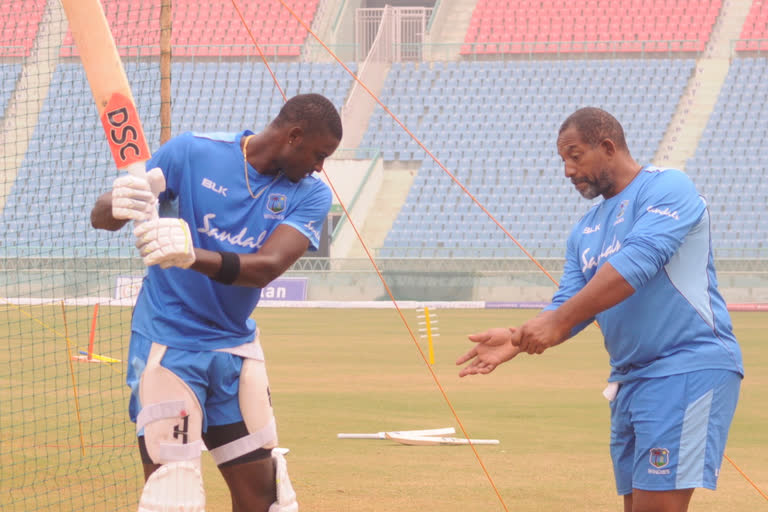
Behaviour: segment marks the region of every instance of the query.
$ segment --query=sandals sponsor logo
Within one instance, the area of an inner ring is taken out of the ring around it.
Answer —
[[[647,211],[658,215],[670,217],[676,220],[680,220],[679,219],[678,211],[670,211],[669,207],[662,209],[657,208],[652,205],[647,207]]]
[[[203,221],[203,227],[197,229],[197,231],[217,240],[229,243],[233,245],[255,249],[260,249],[267,237],[267,230],[262,231],[257,238],[248,235],[247,228],[244,228],[236,234],[231,233],[227,231],[221,230],[211,225],[211,221],[217,216],[209,213],[204,216]]]
[[[585,272],[590,269],[598,266],[600,261],[618,252],[621,247],[621,243],[614,237],[612,243],[601,252],[597,257],[591,256],[588,259],[588,254],[591,249],[586,247],[582,254],[582,272]]]

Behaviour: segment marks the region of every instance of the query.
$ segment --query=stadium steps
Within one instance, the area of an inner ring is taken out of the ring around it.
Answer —
[[[426,39],[426,43],[440,43],[440,46],[428,46],[429,50],[425,51],[425,59],[432,60],[458,60],[460,56],[459,52],[461,43],[463,43],[476,5],[478,0],[454,0],[450,2],[443,1],[438,3],[438,11],[435,15],[432,26]]]
[[[29,57],[25,60],[15,88],[8,102],[0,130],[2,141],[0,145],[0,212],[5,206],[6,199],[11,195],[11,190],[37,124],[38,118],[43,106],[58,59],[58,52],[67,29],[67,22],[62,6],[57,2],[47,2],[41,25],[33,41]]]
[[[705,128],[714,108],[730,67],[731,41],[738,38],[752,2],[747,0],[724,2],[706,49],[699,58],[695,70],[681,99],[660,145],[654,162],[661,165],[684,169],[687,161],[693,157]]]
[[[394,163],[389,163],[385,166],[383,184],[370,211],[376,213],[368,216],[361,229],[361,236],[369,248],[379,248],[383,246],[387,234],[392,228],[393,224],[406,200],[407,196],[418,170],[419,161],[410,165],[398,165]],[[354,243],[348,253],[346,258],[366,258],[365,252],[359,243]]]
[[[332,42],[337,40],[334,24],[337,16],[344,0],[323,0],[318,3],[314,18],[310,27],[320,40],[324,42]],[[303,58],[312,62],[333,62],[333,56],[328,53],[326,49],[321,46],[313,36],[307,35],[301,51]],[[342,60],[347,61],[353,60],[353,56],[345,53],[339,56]],[[334,53],[340,53],[338,49],[334,49]]]

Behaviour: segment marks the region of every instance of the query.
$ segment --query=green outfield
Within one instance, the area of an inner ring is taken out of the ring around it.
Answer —
[[[281,445],[290,449],[288,466],[304,512],[418,511],[487,511],[504,510],[469,446],[412,447],[381,440],[338,440],[336,433],[444,427],[459,427],[395,310],[287,309],[261,309],[255,314],[262,331]],[[515,325],[536,311],[438,309],[440,336],[436,341],[434,371],[471,437],[500,439],[499,446],[478,446],[478,453],[510,511],[576,511],[621,510],[621,500],[615,493],[607,447],[609,422],[607,403],[600,393],[608,373],[607,356],[594,326],[569,342],[540,356],[521,356],[488,376],[459,379],[454,359],[470,346],[465,335],[492,326]],[[0,353],[0,441],[0,508],[4,511],[63,510],[131,510],[141,486],[133,430],[126,417],[125,364],[74,364],[86,455],[82,454],[60,307],[1,307],[0,332],[9,342]],[[768,491],[768,351],[765,347],[768,313],[735,313],[733,318],[744,352],[747,375],[726,453],[764,491]],[[728,462],[724,460],[718,492],[696,491],[691,511],[768,510],[768,504]],[[101,308],[95,351],[126,360],[129,308]],[[230,511],[227,491],[208,456],[204,457],[209,512]],[[69,337],[76,348],[86,347],[91,308],[67,308]],[[418,329],[415,311],[403,311],[412,330]]]

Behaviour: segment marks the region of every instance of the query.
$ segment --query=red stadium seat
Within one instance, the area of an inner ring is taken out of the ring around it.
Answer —
[[[697,52],[705,45],[719,11],[721,0],[704,1],[693,0],[553,0],[545,2],[526,0],[479,0],[472,17],[465,41],[489,39],[490,33],[496,41],[512,41],[514,35],[522,35],[525,42],[543,42],[566,41],[583,42],[600,40],[622,41],[630,43],[622,46],[622,51],[641,51],[644,45],[651,51],[660,51],[667,48],[666,44],[655,42],[643,45],[642,41],[654,41],[684,38],[667,34],[692,31],[688,27],[695,27],[694,43],[684,50]],[[593,45],[589,51],[601,52],[612,51],[617,46],[605,43]],[[536,45],[536,52],[551,52],[564,51],[558,45]],[[512,49],[503,44],[497,51],[506,53]],[[643,34],[637,35],[637,27],[643,27]],[[485,47],[484,54],[490,50]]]
[[[749,40],[742,42],[736,44],[736,51],[761,51],[767,49],[768,42],[764,41],[755,41],[761,39],[768,39],[768,3],[755,1],[752,5],[745,21],[739,38]]]
[[[173,42],[175,55],[252,55],[257,53],[231,2],[188,0],[173,0],[174,19]],[[241,2],[241,10],[256,38],[259,45],[292,44],[277,53],[283,55],[300,55],[300,46],[292,43],[303,42],[306,35],[305,31],[286,8],[272,0]],[[118,46],[134,46],[138,43],[132,39],[136,33],[153,34],[156,40],[142,40],[141,44],[155,47],[154,54],[159,53],[158,45],[159,31],[148,26],[159,18],[159,3],[152,0],[102,0]],[[306,24],[311,25],[319,0],[294,0],[286,2],[291,8]],[[39,16],[35,15],[32,28],[35,32],[46,0],[25,0],[25,4],[40,4]],[[60,53],[64,56],[73,54],[73,50],[65,46]],[[72,45],[71,35],[67,35],[65,45]],[[289,30],[272,31],[275,25]],[[294,34],[301,34],[301,39],[295,41]],[[209,20],[216,20],[216,29],[210,28],[214,26]],[[144,30],[137,29],[137,25],[145,24]],[[136,52],[132,48],[120,52]],[[191,48],[183,45],[202,45]],[[0,12],[0,19],[5,19],[4,14]],[[28,39],[30,47],[33,38]]]

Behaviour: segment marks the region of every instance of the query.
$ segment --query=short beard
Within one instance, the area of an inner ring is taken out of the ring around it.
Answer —
[[[583,191],[579,190],[582,197],[588,200],[592,200],[601,195],[611,197],[615,188],[615,184],[609,171],[603,168],[595,180],[585,180],[579,183],[586,183],[588,186]]]

